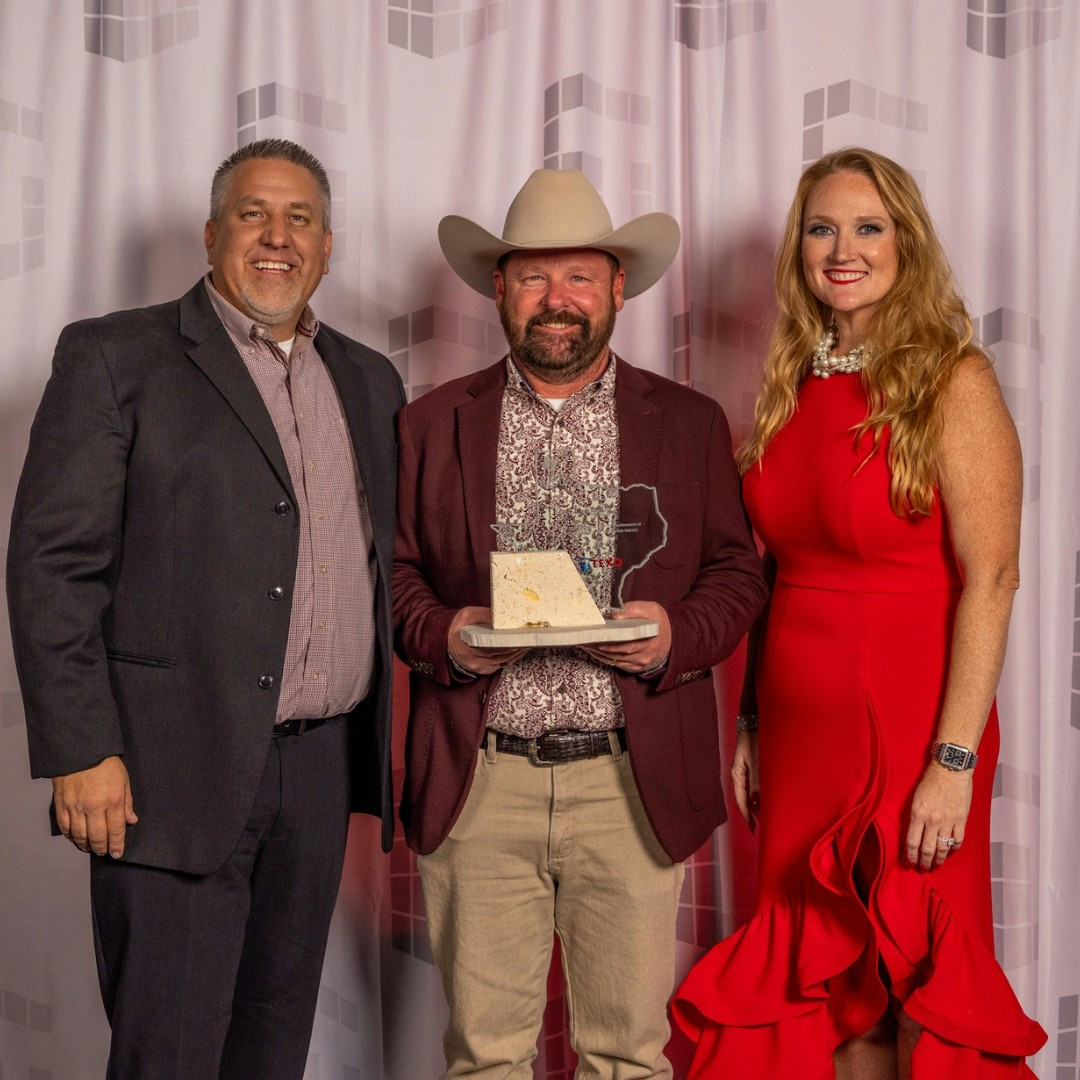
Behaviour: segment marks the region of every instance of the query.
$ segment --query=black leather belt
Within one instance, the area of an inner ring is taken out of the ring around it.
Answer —
[[[315,718],[294,718],[275,724],[273,732],[273,737],[300,735],[313,730],[333,720],[339,719],[342,714],[335,714],[330,716]]]
[[[564,730],[546,732],[535,738],[525,738],[495,730],[497,752],[526,757],[532,765],[540,767],[593,758],[612,753],[608,731],[589,731]],[[626,745],[625,728],[616,728],[615,732],[619,746],[625,751]]]

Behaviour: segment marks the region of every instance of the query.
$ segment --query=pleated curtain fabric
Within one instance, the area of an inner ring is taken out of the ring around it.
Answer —
[[[313,303],[320,318],[392,357],[412,396],[496,360],[504,343],[494,306],[455,278],[436,247],[438,219],[458,212],[499,233],[508,202],[534,168],[579,166],[602,193],[616,225],[652,209],[671,212],[683,226],[683,247],[666,278],[620,313],[614,345],[634,363],[692,385],[722,403],[738,438],[748,433],[772,299],[772,260],[786,210],[803,164],[840,145],[864,144],[902,162],[921,183],[1021,434],[1025,463],[1022,575],[999,702],[1004,737],[992,815],[993,887],[997,954],[1021,1001],[1051,1035],[1034,1071],[1057,1080],[1079,1080],[1080,894],[1080,517],[1078,513],[1080,282],[1080,12],[1066,0],[323,0],[0,0],[0,319],[7,333],[0,363],[0,521],[6,526],[28,434],[60,327],[75,319],[179,297],[206,268],[202,237],[212,171],[235,147],[256,138],[283,137],[303,143],[327,164],[333,189],[334,261]],[[48,834],[49,783],[29,780],[22,708],[6,626],[0,633],[0,1069],[4,1076],[78,1080],[102,1075],[108,1031],[97,993],[84,856]],[[346,873],[326,961],[307,1077],[414,1079],[439,1073],[445,1005],[430,954],[415,862],[400,838],[390,858],[380,857],[375,822],[355,818]],[[753,842],[735,819],[689,862],[679,928],[680,976],[712,943],[745,920],[752,900]],[[535,1075],[568,1079],[573,1071],[560,981],[553,975]],[[739,657],[719,671],[724,746],[732,744]],[[404,737],[404,679],[399,681],[398,761]],[[673,1045],[678,1076],[685,1070],[686,1046]]]

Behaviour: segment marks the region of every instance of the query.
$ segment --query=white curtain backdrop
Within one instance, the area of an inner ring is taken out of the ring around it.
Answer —
[[[532,169],[579,165],[602,191],[617,224],[646,210],[669,210],[683,225],[684,245],[670,274],[621,313],[614,343],[631,361],[695,386],[723,403],[738,437],[747,433],[771,296],[771,263],[781,223],[802,165],[827,150],[855,142],[903,162],[922,184],[1020,430],[1026,465],[1022,573],[1000,701],[1004,737],[992,822],[997,954],[1025,1006],[1051,1034],[1035,1070],[1044,1078],[1076,1080],[1080,970],[1080,525],[1078,521],[1080,365],[1068,342],[1080,341],[1080,13],[1074,0],[188,0],[0,0],[0,319],[8,337],[0,356],[0,539],[3,543],[28,431],[60,328],[71,320],[180,296],[206,268],[201,235],[213,167],[242,142],[273,135],[300,141],[326,163],[334,191],[334,263],[314,301],[321,319],[393,357],[412,395],[494,361],[503,345],[494,307],[453,277],[436,246],[437,221],[461,212],[499,233],[508,203]],[[24,722],[6,623],[0,635],[0,1070],[3,1080],[86,1080],[102,1076],[108,1033],[96,988],[84,855],[47,833],[48,782],[28,779]],[[306,1078],[413,1080],[438,1074],[445,1006],[430,956],[415,864],[400,840],[391,858],[380,854],[373,822],[356,819],[325,971]],[[722,828],[689,867],[679,933],[682,970],[747,914],[754,846],[739,820]],[[553,973],[536,1075],[572,1076],[558,972]],[[738,657],[716,676],[729,744]]]

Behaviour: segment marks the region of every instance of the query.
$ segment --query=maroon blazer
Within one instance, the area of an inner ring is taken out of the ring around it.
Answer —
[[[616,671],[632,768],[647,815],[661,844],[673,860],[682,860],[696,850],[725,818],[715,698],[709,669],[730,654],[763,605],[767,590],[741,501],[727,422],[720,406],[702,394],[618,360],[615,397],[620,436],[620,483],[654,485],[668,528],[667,545],[629,578],[622,600],[653,600],[665,606],[672,627],[672,649],[664,676],[651,682]],[[399,417],[399,509],[393,581],[396,648],[411,669],[405,788],[400,812],[410,846],[422,854],[432,851],[445,839],[465,803],[486,724],[486,701],[496,675],[465,682],[453,679],[448,665],[447,630],[458,608],[469,605],[490,606],[489,554],[495,547],[495,468],[506,367],[502,360],[483,372],[449,382],[407,406]]]

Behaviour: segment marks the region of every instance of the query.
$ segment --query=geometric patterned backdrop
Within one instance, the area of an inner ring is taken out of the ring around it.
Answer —
[[[240,143],[276,135],[301,141],[327,164],[334,193],[334,263],[314,301],[320,318],[391,356],[412,396],[493,361],[504,347],[494,307],[462,284],[444,264],[434,234],[442,215],[460,212],[499,233],[510,198],[535,167],[580,166],[603,194],[616,224],[653,209],[674,213],[684,229],[680,257],[660,284],[621,313],[615,343],[633,362],[695,386],[723,403],[738,438],[748,431],[771,299],[771,265],[780,226],[802,165],[835,146],[861,143],[902,161],[922,184],[1019,429],[1026,461],[1022,577],[999,700],[1004,740],[995,789],[992,860],[997,952],[1023,1003],[1052,1035],[1035,1068],[1045,1078],[1080,1080],[1077,1046],[1080,984],[1080,448],[1080,243],[1080,10],[1068,0],[413,0],[0,0],[0,303],[8,343],[0,359],[0,546],[29,429],[60,328],[73,319],[178,297],[205,269],[201,234],[213,167]],[[29,780],[22,708],[5,624],[0,645],[0,1079],[75,1080],[101,1076],[108,1040],[93,968],[85,856],[47,835],[48,782]],[[409,1080],[438,1073],[445,1006],[430,954],[414,861],[400,839],[390,857],[380,855],[374,822],[355,818],[306,1076]],[[690,861],[679,915],[680,970],[747,915],[753,879],[753,840],[735,819]],[[558,969],[553,970],[537,1076],[572,1076]],[[715,676],[727,745],[741,657]]]

